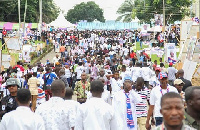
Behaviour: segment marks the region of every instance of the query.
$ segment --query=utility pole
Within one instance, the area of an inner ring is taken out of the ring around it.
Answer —
[[[19,19],[19,31],[18,29],[19,33],[19,38],[20,36],[20,28],[21,22],[20,9],[20,0],[18,0],[18,11],[19,15],[18,13]]]
[[[39,26],[39,30],[41,34],[42,28],[42,0],[39,0],[39,5],[40,15]]]
[[[24,38],[25,36],[25,27],[26,29],[25,24],[26,15],[27,5],[27,0],[26,0],[25,5],[24,20],[23,32]]]
[[[199,19],[198,17],[199,21],[199,40],[200,38],[200,0],[199,1]]]
[[[164,36],[165,29],[165,1],[163,0],[163,30],[164,42],[164,46],[165,44],[165,34]]]

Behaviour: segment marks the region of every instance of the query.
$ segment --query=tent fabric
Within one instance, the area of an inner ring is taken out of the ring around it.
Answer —
[[[19,23],[5,22],[0,22],[0,29],[6,28],[4,29],[9,30],[19,29]],[[26,22],[25,27],[29,27],[30,29],[34,29],[38,28],[38,23],[27,23]],[[21,23],[21,27],[23,27],[23,23]]]
[[[75,25],[66,20],[63,14],[61,13],[60,13],[56,20],[50,23],[51,26],[62,28],[72,27],[75,26]]]

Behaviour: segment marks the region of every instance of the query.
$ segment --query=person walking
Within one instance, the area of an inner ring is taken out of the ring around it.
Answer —
[[[162,129],[171,130],[196,130],[196,129],[189,126],[183,123],[184,119],[184,105],[181,97],[178,93],[170,92],[165,94],[164,94],[161,99],[161,104],[160,102],[161,107],[160,111],[163,116],[163,123],[159,126],[154,129],[156,130],[164,130]]]
[[[150,119],[151,116],[153,115],[155,119],[156,123],[156,126],[158,126],[162,124],[163,120],[162,114],[160,112],[160,108],[161,108],[160,104],[161,98],[164,94],[170,92],[174,92],[178,93],[177,89],[174,87],[169,85],[168,82],[168,78],[166,73],[162,72],[160,72],[158,76],[159,82],[160,80],[160,85],[158,85],[151,90],[150,97],[150,104],[147,117],[146,124],[146,129],[150,129],[150,127],[151,127],[149,123]],[[153,114],[154,111],[154,116]]]
[[[28,87],[31,93],[31,99],[32,107],[31,108],[33,112],[34,112],[36,108],[36,104],[38,95],[38,88],[40,85],[40,81],[41,80],[37,79],[37,72],[33,72],[33,77],[31,77],[28,81]]]
[[[115,114],[114,116],[114,109],[101,98],[101,96],[104,90],[104,84],[99,80],[95,80],[91,82],[91,88],[90,90],[92,94],[92,97],[79,107],[78,109],[76,121],[75,130],[118,130]]]
[[[38,106],[35,113],[39,115],[43,118],[46,130],[69,130],[74,129],[75,121],[75,115],[73,109],[66,104],[64,99],[65,95],[66,88],[64,82],[61,80],[56,80],[52,83],[51,88],[51,89],[53,97],[50,98],[49,101],[45,102]]]
[[[44,123],[44,122],[41,116],[37,115],[38,114],[33,113],[29,107],[30,106],[31,94],[30,90],[26,89],[21,89],[17,91],[16,102],[17,100],[18,105],[17,109],[10,112],[4,115],[1,121],[0,126],[0,130],[45,130]]]
[[[142,99],[132,88],[132,83],[133,85],[132,78],[128,76],[124,78],[124,90],[119,90],[121,91],[116,92],[113,98],[112,105],[114,108],[115,114],[117,119],[117,123],[116,125],[119,130],[137,130],[137,121],[136,108],[136,104],[142,101]]]

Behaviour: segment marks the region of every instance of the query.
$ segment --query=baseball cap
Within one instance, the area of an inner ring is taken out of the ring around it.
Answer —
[[[170,61],[169,66],[172,66],[174,64],[171,62]]]
[[[158,80],[159,79],[167,78],[168,77],[166,73],[164,72],[160,72],[158,76]]]
[[[124,81],[127,80],[133,81],[131,80],[133,79],[129,76],[125,76],[127,77],[124,77]]]
[[[177,79],[174,81],[174,85],[185,84],[181,79]]]
[[[156,67],[155,70],[156,71],[161,71],[160,67]]]

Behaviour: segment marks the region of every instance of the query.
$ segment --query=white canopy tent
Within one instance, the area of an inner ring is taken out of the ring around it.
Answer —
[[[50,26],[54,26],[56,28],[68,28],[76,26],[75,25],[66,20],[63,14],[64,13],[60,13],[56,20],[51,22],[50,25]]]

